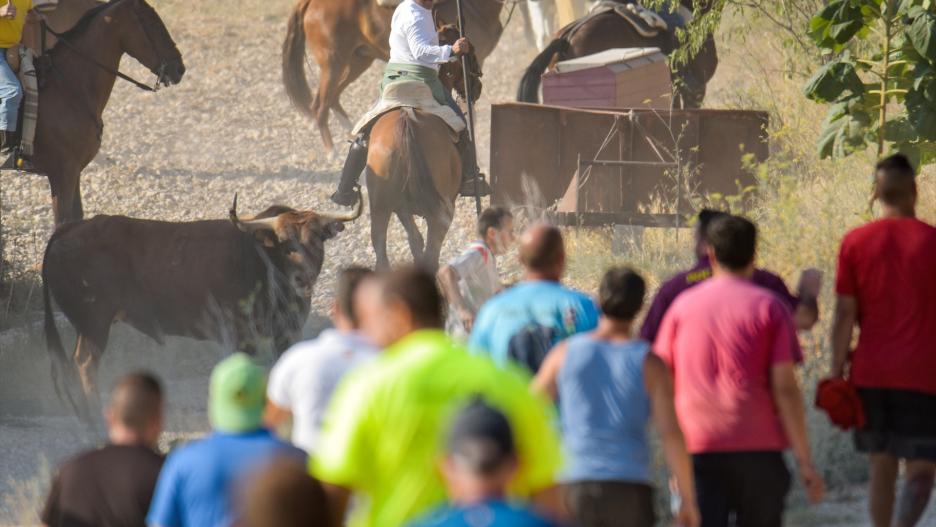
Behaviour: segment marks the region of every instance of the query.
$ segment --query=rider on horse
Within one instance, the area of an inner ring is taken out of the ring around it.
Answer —
[[[438,103],[449,106],[464,120],[464,115],[449,91],[445,90],[438,76],[440,64],[455,60],[459,56],[469,54],[472,46],[466,38],[460,38],[452,45],[440,45],[431,9],[434,0],[405,0],[396,8],[392,17],[389,41],[390,47],[390,60],[386,66],[382,86],[403,76],[409,80],[425,82],[430,88],[434,98]],[[367,158],[366,132],[361,134],[352,142],[342,173],[338,189],[331,197],[332,201],[343,206],[353,205],[358,198],[357,189],[359,177],[366,166]],[[461,195],[474,196],[478,187],[482,196],[491,192],[478,169],[474,146],[468,138],[467,131],[462,131],[457,146],[462,159],[462,174]]]
[[[14,147],[17,140],[16,134],[20,104],[23,96],[23,91],[18,78],[7,61],[7,49],[17,46],[20,42],[27,14],[32,7],[32,0],[6,0],[5,5],[0,6],[0,150],[7,151]]]

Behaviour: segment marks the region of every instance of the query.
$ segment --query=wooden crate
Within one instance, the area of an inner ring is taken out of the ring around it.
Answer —
[[[544,74],[542,78],[543,103],[549,105],[583,108],[650,108],[667,109],[671,107],[672,95],[671,73],[666,58],[658,48],[618,48],[583,57],[557,63],[554,71]]]

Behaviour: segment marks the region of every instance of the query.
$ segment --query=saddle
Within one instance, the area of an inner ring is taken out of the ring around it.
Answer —
[[[369,111],[362,116],[352,130],[352,134],[356,135],[368,129],[383,114],[398,108],[414,108],[439,118],[452,130],[453,142],[458,142],[458,134],[466,128],[464,121],[449,107],[438,103],[433,96],[429,86],[420,81],[402,80],[389,83],[385,86],[380,99]]]
[[[560,34],[561,38],[569,38],[588,21],[597,16],[612,12],[616,14],[628,22],[640,36],[647,38],[657,37],[661,32],[666,32],[678,27],[685,26],[691,18],[691,11],[681,6],[674,14],[667,13],[666,19],[660,14],[639,4],[631,2],[622,2],[618,0],[599,0],[591,9],[587,15],[565,27]]]

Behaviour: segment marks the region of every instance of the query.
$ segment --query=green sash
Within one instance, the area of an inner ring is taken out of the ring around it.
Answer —
[[[428,85],[432,93],[434,99],[441,105],[446,105],[446,101],[444,87],[439,79],[437,71],[428,67],[416,65],[396,63],[388,63],[385,68],[380,87],[381,96],[385,86],[393,82],[404,81],[421,81]]]

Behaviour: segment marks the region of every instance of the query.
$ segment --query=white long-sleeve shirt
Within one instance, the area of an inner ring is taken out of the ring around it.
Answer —
[[[441,63],[448,62],[452,56],[452,45],[439,45],[439,40],[432,16],[431,10],[423,8],[413,0],[405,0],[395,9],[391,22],[391,31],[389,39],[390,49],[390,62],[417,65],[431,68],[438,71]]]

